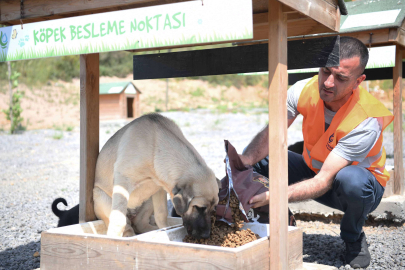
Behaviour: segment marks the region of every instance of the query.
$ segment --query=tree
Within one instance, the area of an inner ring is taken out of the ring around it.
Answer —
[[[10,130],[10,134],[15,134],[16,130],[21,128],[21,124],[23,120],[21,116],[22,111],[21,104],[21,98],[23,97],[24,93],[17,90],[14,94],[13,89],[18,87],[18,79],[21,74],[19,72],[15,72],[11,73],[11,65],[9,61],[8,63],[8,72],[9,84],[10,104],[9,109],[5,110],[2,110],[6,115],[7,120],[11,121]]]

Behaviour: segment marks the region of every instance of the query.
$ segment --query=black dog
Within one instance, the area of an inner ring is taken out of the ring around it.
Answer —
[[[63,198],[56,198],[52,204],[52,210],[55,215],[60,218],[59,219],[58,226],[56,227],[61,227],[76,224],[80,223],[79,222],[79,204],[68,210],[64,211],[58,210],[57,206],[61,201],[66,207],[67,205],[67,201]]]

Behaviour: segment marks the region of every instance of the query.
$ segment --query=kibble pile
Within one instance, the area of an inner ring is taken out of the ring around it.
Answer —
[[[182,242],[193,243],[209,245],[235,248],[243,245],[253,241],[259,239],[259,235],[256,234],[249,229],[241,230],[244,224],[243,218],[241,218],[241,212],[239,208],[239,202],[236,196],[232,192],[230,199],[230,206],[234,223],[230,226],[222,221],[216,221],[216,213],[214,212],[212,213],[211,218],[212,225],[211,230],[211,236],[207,239],[196,239],[191,236],[186,235]],[[221,204],[226,204],[226,199],[218,203]]]

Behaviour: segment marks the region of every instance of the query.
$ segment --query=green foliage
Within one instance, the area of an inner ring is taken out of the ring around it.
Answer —
[[[17,130],[22,130],[24,129],[21,124],[23,120],[21,116],[22,111],[21,104],[21,99],[24,95],[24,92],[20,92],[18,91],[14,93],[12,99],[13,103],[11,107],[12,111],[11,115],[13,119],[10,129],[10,133],[14,135]],[[10,114],[10,107],[9,109],[3,110],[2,110],[6,115],[7,120],[11,121]]]
[[[67,126],[66,129],[66,131],[70,132],[71,131],[75,128],[72,126]]]
[[[200,97],[204,96],[205,93],[205,89],[203,88],[197,87],[197,89],[193,91],[190,92],[190,94],[194,97]]]
[[[24,92],[21,92],[17,91],[12,94],[12,103],[11,103],[9,108],[5,110],[2,110],[6,115],[7,120],[11,121],[10,132],[12,134],[16,134],[14,133],[18,130],[22,130],[23,128],[21,124],[23,120],[21,116],[22,111],[21,104],[21,99],[24,95]],[[13,89],[17,88],[19,83],[18,79],[21,75],[21,73],[15,71],[13,72],[12,72],[10,77],[11,83],[11,88]],[[14,63],[13,62],[12,67],[14,67]],[[11,108],[11,112],[10,114],[10,110]],[[8,70],[7,73],[8,75]]]
[[[80,59],[79,55],[68,55],[59,57],[43,58],[13,62],[13,69],[21,73],[20,83],[33,86],[43,85],[49,81],[61,80],[70,82],[74,78],[78,78],[80,74]],[[124,51],[115,52],[100,53],[100,76],[111,76],[124,77],[132,73],[133,66],[132,54]],[[3,61],[0,65],[0,81],[7,81],[7,63]],[[0,92],[4,92],[3,86]]]
[[[380,84],[380,88],[385,91],[390,90],[394,89],[393,88],[393,80],[382,80]]]
[[[58,140],[62,139],[63,137],[63,132],[59,131],[60,132],[55,132],[54,136],[53,134],[53,139]]]
[[[125,77],[133,72],[133,54],[123,51],[119,51],[115,52],[101,53],[100,56],[100,76],[110,76]]]

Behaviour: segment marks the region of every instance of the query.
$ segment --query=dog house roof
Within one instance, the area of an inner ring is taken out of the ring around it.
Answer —
[[[99,93],[100,95],[113,94],[118,94],[123,93],[124,89],[126,94],[135,94],[139,93],[140,95],[141,91],[131,82],[114,82],[110,83],[106,83],[100,84],[99,89]]]

